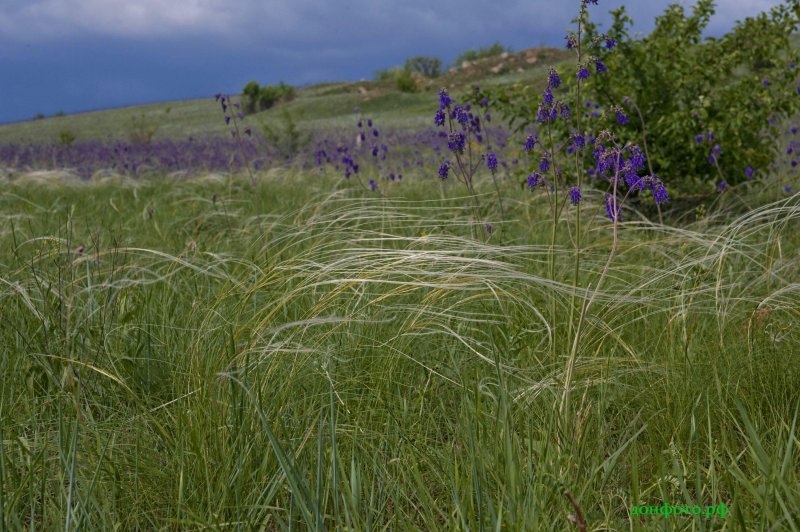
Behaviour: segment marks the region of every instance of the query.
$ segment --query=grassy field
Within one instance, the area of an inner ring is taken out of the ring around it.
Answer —
[[[235,176],[221,179],[75,182],[33,176],[0,183],[0,383],[0,528],[15,529],[446,529],[564,530],[585,519],[591,530],[686,529],[796,529],[800,526],[800,502],[797,417],[800,382],[798,318],[800,195],[780,195],[768,182],[722,196],[702,217],[688,216],[680,226],[653,224],[626,212],[617,253],[599,290],[592,294],[609,256],[613,235],[598,192],[586,191],[580,273],[574,284],[573,209],[558,226],[553,249],[545,199],[503,182],[504,218],[489,180],[479,182],[485,220],[494,223],[491,237],[475,239],[467,200],[453,183],[415,175],[372,194],[330,174],[296,174],[287,170],[261,175],[255,184]],[[700,506],[700,516],[629,515],[635,506]],[[729,514],[712,515],[723,504]]]
[[[361,174],[343,179],[339,150],[326,166],[275,163],[255,173],[94,172],[84,181],[65,168],[0,172],[0,530],[800,530],[800,198],[786,161],[766,178],[665,204],[662,224],[649,198],[624,210],[618,233],[604,211],[605,193],[584,183],[581,210],[569,204],[556,224],[543,189],[521,189],[518,178],[477,174],[477,206],[457,180],[436,178],[443,147],[395,144],[391,133],[350,152],[361,164]],[[302,133],[340,129],[355,138],[355,106],[384,131],[432,128],[439,83],[465,93],[474,82],[484,86],[518,81],[545,87],[547,68],[564,56],[545,49],[540,62],[522,54],[502,71],[495,62],[460,69],[414,93],[399,93],[386,83],[320,84],[298,90],[297,99],[245,119],[256,130],[289,112]],[[222,135],[231,140],[218,103],[212,97],[0,125],[0,143],[55,143],[68,130],[78,140],[126,139],[151,130],[155,140]],[[386,176],[399,170],[377,161],[377,142],[389,143],[403,180]],[[521,143],[509,143],[507,159],[522,157]]]

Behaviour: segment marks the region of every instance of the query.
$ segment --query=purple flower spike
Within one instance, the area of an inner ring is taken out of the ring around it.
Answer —
[[[581,66],[577,74],[578,79],[581,80],[587,79],[590,75],[589,71],[585,66]]]
[[[449,166],[448,162],[443,162],[438,171],[438,175],[442,180],[447,179],[449,171]]]
[[[544,173],[548,171],[550,167],[550,162],[548,161],[550,160],[545,157],[544,157],[540,160],[539,167],[540,171]]]
[[[582,199],[580,187],[574,186],[569,189],[569,193],[570,201],[572,205],[578,205]]]
[[[440,108],[436,113],[434,118],[434,122],[436,126],[443,126],[445,122],[445,116],[444,111]]]
[[[487,159],[487,167],[491,170],[496,170],[498,165],[497,159],[495,154],[491,152],[487,155],[486,161]]]
[[[371,189],[372,192],[376,191],[377,187],[377,184],[374,179],[370,179],[369,181],[369,185]]]
[[[619,109],[616,113],[616,119],[618,124],[620,125],[624,125],[628,124],[628,119],[624,113],[620,110]]]
[[[552,89],[560,87],[561,81],[560,77],[555,69],[551,68],[549,72],[549,76],[548,87]],[[800,92],[800,87],[798,89]]]
[[[445,89],[441,89],[439,93],[440,109],[445,109],[451,105],[452,101]]]
[[[598,74],[606,72],[608,70],[605,64],[598,58],[595,61],[596,71]]]

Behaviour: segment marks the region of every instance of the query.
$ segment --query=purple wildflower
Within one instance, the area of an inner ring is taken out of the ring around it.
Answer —
[[[596,73],[599,73],[598,74],[606,72],[608,70],[605,64],[598,58],[595,59]]]
[[[488,152],[486,159],[488,168],[493,171],[497,169],[498,164],[496,156],[494,153],[490,152],[489,154]]]
[[[543,94],[543,101],[546,105],[550,105],[552,104],[554,99],[553,96],[552,91],[550,87],[546,87],[546,88]]]
[[[628,123],[628,119],[622,110],[617,110],[616,113],[616,119],[618,124],[621,125],[625,125]]]
[[[527,177],[527,186],[532,189],[538,186],[542,180],[542,176],[538,172],[534,172]]]
[[[371,189],[372,193],[373,192],[377,189],[377,184],[374,179],[370,179],[369,181],[369,185]]]
[[[792,186],[787,184],[783,186],[783,191],[788,194],[791,194],[793,190],[793,188]]]
[[[533,134],[528,136],[525,142],[523,149],[526,151],[532,151],[537,143],[539,142],[539,140],[537,136]]]
[[[605,42],[605,45],[606,49],[610,50],[614,48],[617,44],[617,40],[612,38],[607,38]]]
[[[448,146],[451,151],[459,153],[462,153],[465,147],[465,136],[461,133],[450,134],[448,140]]]
[[[719,192],[723,192],[727,190],[728,188],[728,183],[727,185],[726,181],[723,180],[718,183],[717,188]]]
[[[445,122],[445,114],[444,112],[441,108],[437,110],[437,111],[434,118],[434,122],[436,126],[443,126]]]
[[[548,87],[552,89],[560,87],[561,81],[560,77],[555,69],[551,68],[549,72],[549,76]],[[799,89],[800,91],[800,86]]]
[[[590,76],[590,72],[589,71],[585,66],[581,66],[578,71],[577,76],[578,80],[582,80],[586,79]]]
[[[444,180],[448,177],[449,169],[449,165],[447,161],[443,163],[442,163],[438,171],[438,175],[440,178]]]
[[[581,191],[579,187],[574,186],[569,189],[569,193],[570,201],[572,205],[578,205],[581,200]]]
[[[748,166],[747,166],[744,171],[745,175],[748,179],[752,179],[752,178],[754,174],[754,170],[752,167]]]
[[[539,168],[542,173],[543,173],[547,172],[550,168],[550,162],[548,158],[544,157],[540,159]]]
[[[654,199],[657,205],[660,205],[665,202],[669,202],[669,197],[666,189],[661,181],[656,176],[652,176],[652,178],[655,182],[652,186],[652,190]]]
[[[640,149],[635,145],[631,145],[628,149],[630,156],[630,160],[632,164],[635,169],[640,169],[644,168],[645,164],[645,160],[644,155]]]
[[[695,136],[695,142],[698,144],[702,143],[704,139],[704,135],[700,134],[699,134]]]
[[[443,108],[449,107],[452,102],[452,101],[447,92],[445,89],[441,89],[439,93],[440,109],[445,109]]]

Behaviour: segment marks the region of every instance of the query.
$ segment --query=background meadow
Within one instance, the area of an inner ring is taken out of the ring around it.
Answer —
[[[795,156],[797,77],[783,48],[774,64],[731,68],[729,89],[761,103],[741,110],[742,120],[774,103],[775,115],[759,117],[771,156],[739,141],[718,100],[703,100],[705,115],[662,133],[682,137],[680,148],[651,142],[651,157],[672,200],[657,205],[643,182],[629,182],[617,217],[608,201],[623,185],[622,168],[600,173],[602,132],[607,126],[619,141],[660,138],[632,109],[607,102],[597,59],[563,50],[537,49],[495,54],[429,79],[415,75],[413,91],[396,71],[369,82],[309,86],[263,111],[237,115],[245,99],[227,96],[48,118],[0,128],[0,529],[327,529],[690,530],[800,529],[798,430],[800,375],[800,198]],[[665,505],[729,507],[725,517],[631,515],[633,507]],[[583,120],[584,148],[566,119],[535,121],[548,91],[573,102],[568,120]],[[597,34],[599,47],[614,39],[608,68],[641,50],[621,35]],[[642,89],[637,98],[644,118],[659,99]],[[669,153],[683,150],[694,158],[678,171]],[[744,165],[751,153],[769,160],[746,175]],[[590,63],[592,76],[584,87],[574,73]],[[451,147],[458,130],[469,135],[463,151]],[[458,129],[459,112],[473,113],[465,128]],[[435,125],[437,108],[454,124]],[[442,86],[458,101],[442,105]],[[554,84],[552,70],[560,71],[565,87]],[[687,59],[685,80],[698,68]],[[547,135],[565,139],[545,147]],[[566,187],[579,188],[579,202]]]

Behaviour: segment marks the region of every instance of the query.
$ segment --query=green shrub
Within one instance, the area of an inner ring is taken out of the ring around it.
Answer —
[[[311,136],[308,134],[301,133],[295,122],[289,112],[284,110],[281,116],[281,127],[271,126],[265,123],[262,124],[262,130],[265,137],[272,146],[279,150],[282,156],[290,160],[300,153],[311,141]]]
[[[69,130],[65,129],[59,132],[58,136],[59,140],[59,144],[64,146],[68,146],[72,145],[75,141],[76,137],[75,133]]]
[[[395,72],[395,82],[398,90],[402,92],[416,92],[418,89],[418,84],[412,73],[408,70],[404,69],[397,69]]]
[[[245,113],[251,114],[271,108],[277,103],[281,101],[288,101],[294,98],[295,94],[295,88],[281,81],[278,85],[272,85],[260,86],[256,81],[252,81],[245,85],[242,95],[243,105],[243,109]]]
[[[375,80],[385,82],[393,82],[398,90],[402,92],[415,92],[419,89],[418,84],[412,72],[408,68],[395,67],[390,69],[382,69],[375,72]]]
[[[158,120],[151,116],[146,116],[143,112],[138,115],[133,116],[128,134],[129,141],[133,144],[149,144],[159,129],[161,124]],[[164,112],[165,116],[171,112],[171,108],[167,108]]]
[[[738,23],[730,33],[718,39],[703,39],[702,34],[714,12],[712,0],[700,0],[688,16],[679,5],[672,5],[656,21],[655,29],[647,38],[637,41],[630,38],[628,28],[631,22],[622,8],[613,12],[614,23],[608,35],[619,42],[619,50],[607,51],[604,46],[596,46],[594,53],[608,65],[610,75],[596,76],[589,86],[592,99],[604,106],[629,101],[631,127],[619,128],[621,138],[639,142],[645,127],[654,170],[690,191],[705,182],[723,179],[732,185],[747,179],[747,167],[765,173],[778,154],[777,128],[783,120],[800,111],[800,97],[796,90],[798,54],[789,39],[800,21],[800,3],[794,1]],[[644,124],[638,118],[636,107],[641,111]],[[596,35],[596,28],[590,24],[588,30]]]
[[[435,78],[439,76],[441,72],[441,61],[439,58],[426,56],[415,56],[408,59],[405,64],[404,69],[410,72],[419,74],[428,78]]]
[[[652,170],[677,192],[709,191],[714,182],[740,183],[754,174],[767,172],[779,153],[775,139],[782,121],[800,111],[800,97],[797,80],[798,51],[789,41],[800,20],[800,1],[792,0],[759,15],[737,23],[731,32],[720,38],[704,38],[703,34],[714,11],[712,0],[699,0],[688,15],[680,5],[672,5],[657,19],[652,33],[643,39],[632,39],[629,28],[632,22],[622,7],[612,12],[613,22],[607,34],[600,34],[593,22],[585,21],[584,67],[588,67],[592,75],[581,84],[581,102],[590,101],[611,116],[590,121],[585,129],[610,129],[619,139],[646,146]],[[499,89],[489,95],[504,116],[520,129],[537,123],[530,108],[536,109],[541,98],[541,91],[518,85]],[[576,78],[574,72],[562,72],[563,85],[559,94],[575,94]],[[622,104],[629,123],[619,125],[611,108]],[[607,67],[607,72],[597,73],[597,60]],[[591,151],[586,151],[586,166],[591,167]]]

